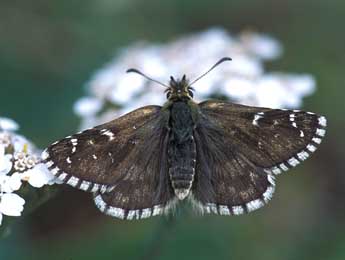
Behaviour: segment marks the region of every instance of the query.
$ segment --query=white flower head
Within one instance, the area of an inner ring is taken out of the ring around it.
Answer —
[[[74,105],[74,111],[77,115],[82,116],[92,116],[96,114],[96,113],[100,111],[103,105],[103,102],[96,98],[88,97],[81,97]]]
[[[9,146],[11,143],[11,137],[10,133],[6,132],[0,132],[0,145],[4,146],[5,148]]]
[[[248,52],[251,52],[258,57],[262,59],[266,59],[268,60],[275,59],[282,55],[283,50],[281,45],[277,40],[270,36],[266,34],[261,34],[253,32],[245,32],[240,35],[240,40],[243,47],[247,49]]]
[[[18,195],[17,194],[9,193],[3,193],[5,194],[0,194],[0,217],[2,220],[2,215],[13,216],[20,216],[24,208],[25,200]]]
[[[124,73],[129,68],[135,68],[166,85],[171,75],[178,78],[185,74],[191,81],[199,76],[222,57],[231,57],[232,61],[220,66],[213,72],[194,84],[194,100],[201,101],[216,95],[223,95],[231,101],[254,106],[262,106],[276,108],[296,108],[300,106],[304,96],[312,94],[315,88],[315,81],[311,75],[282,73],[266,73],[264,67],[264,61],[279,58],[283,52],[282,45],[270,35],[247,31],[236,36],[229,33],[221,28],[217,27],[198,33],[187,35],[165,44],[153,44],[143,43],[135,44],[123,50],[107,64],[96,72],[87,85],[89,90],[90,98],[99,100],[103,105],[105,101],[115,106],[103,108],[101,113],[89,115],[78,113],[82,119],[82,128],[87,128],[107,121],[141,106],[152,104],[161,105],[167,100],[160,86],[137,75]]]
[[[26,138],[14,132],[18,127],[10,126],[11,119],[7,119],[5,124],[2,122],[3,118],[0,118],[1,127],[0,132],[0,226],[4,215],[11,216],[20,216],[24,208],[25,200],[18,195],[13,193],[27,187],[40,188],[45,185],[49,185],[57,183],[56,179],[48,170],[45,165],[40,162],[40,151]],[[22,185],[27,182],[30,186],[26,185]]]
[[[10,154],[5,154],[5,146],[1,144],[0,145],[0,176],[8,174],[12,168],[12,155]]]
[[[1,117],[0,118],[0,131],[17,131],[19,129],[19,125],[13,120],[9,118]]]
[[[0,192],[2,193],[6,192],[7,193],[11,193],[20,189],[22,183],[21,181],[22,177],[19,173],[15,173],[11,175],[1,175],[0,178]]]
[[[50,185],[54,184],[56,180],[56,177],[50,172],[45,164],[41,163],[39,163],[33,168],[28,170],[22,174],[22,179],[26,181],[32,186],[36,188],[40,188],[47,184]]]

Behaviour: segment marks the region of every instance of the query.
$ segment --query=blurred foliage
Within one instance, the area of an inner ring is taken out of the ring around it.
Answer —
[[[42,147],[54,140],[74,132],[78,125],[78,119],[72,113],[73,102],[84,93],[83,86],[93,72],[112,57],[118,48],[139,40],[156,41],[166,41],[185,33],[202,30],[219,24],[234,33],[248,28],[271,34],[283,43],[285,50],[283,58],[268,65],[268,69],[310,73],[316,76],[319,90],[303,104],[308,110],[325,114],[329,120],[328,133],[319,151],[308,161],[288,174],[278,178],[278,189],[270,204],[254,213],[240,217],[196,216],[187,213],[172,220],[157,218],[136,222],[120,221],[101,215],[93,205],[90,195],[64,187],[58,197],[44,205],[31,216],[20,220],[10,237],[0,243],[0,259],[166,259],[345,259],[345,212],[344,203],[345,169],[342,161],[345,157],[343,132],[345,125],[344,115],[345,79],[345,36],[344,32],[345,2],[341,0],[280,0],[232,0],[190,0],[144,1],[134,0],[20,1],[1,0],[0,8],[0,115],[16,119],[22,126],[21,132]]]

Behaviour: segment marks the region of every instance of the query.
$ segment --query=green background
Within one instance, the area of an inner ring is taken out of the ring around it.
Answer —
[[[345,2],[341,0],[326,1],[322,0],[265,0],[255,1],[243,0],[223,1],[189,0],[161,1],[119,0],[31,1],[1,0],[0,5],[0,115],[14,118],[21,126],[21,133],[30,138],[42,148],[57,139],[74,132],[79,124],[78,118],[72,113],[73,102],[85,93],[84,85],[94,71],[110,59],[117,49],[139,40],[166,42],[186,33],[199,31],[219,25],[234,33],[249,29],[271,34],[282,42],[285,50],[284,55],[280,60],[267,64],[267,69],[314,74],[318,84],[317,92],[303,102],[305,109],[326,115],[330,124],[325,140],[320,149],[312,158],[287,174],[279,177],[276,191],[272,201],[266,207],[250,214],[238,217],[196,216],[184,209],[174,219],[154,218],[148,220],[128,222],[117,220],[101,215],[94,206],[89,195],[63,186],[58,196],[41,207],[31,215],[18,221],[11,236],[0,242],[0,259],[217,259],[345,259],[345,166],[344,116],[345,70]]]

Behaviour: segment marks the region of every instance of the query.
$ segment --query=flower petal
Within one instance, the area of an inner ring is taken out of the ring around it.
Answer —
[[[1,117],[0,118],[0,130],[11,131],[15,131],[19,129],[19,125],[13,120],[9,118]]]
[[[20,216],[24,208],[23,205],[25,204],[25,200],[18,195],[13,193],[6,193],[0,196],[0,212],[5,215],[12,216]]]
[[[22,184],[21,178],[22,180],[22,174],[15,172],[17,173],[12,174],[9,179],[8,182],[8,184],[10,188],[12,191],[16,191],[19,190]]]
[[[4,152],[4,147],[0,145],[0,175],[5,175],[9,173],[12,168],[12,163],[11,158],[12,160],[12,155],[8,154],[5,155]]]
[[[74,107],[74,111],[77,115],[82,116],[90,116],[94,115],[101,110],[101,109],[103,105],[101,101],[99,99],[90,97],[83,97],[81,98],[75,102]]]
[[[50,183],[51,181],[55,179],[55,177],[48,169],[44,164],[40,163],[41,164],[37,164],[34,168],[27,171],[23,174],[23,179],[27,180],[31,186],[38,188],[40,188],[45,185]]]

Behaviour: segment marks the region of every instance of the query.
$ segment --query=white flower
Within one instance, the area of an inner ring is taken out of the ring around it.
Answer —
[[[0,131],[15,131],[19,129],[19,125],[13,120],[8,118],[0,117]]]
[[[28,182],[32,187],[40,188],[45,185],[51,185],[56,183],[60,183],[40,160],[40,152],[28,139],[9,130],[17,129],[13,125],[10,127],[10,119],[4,121],[3,118],[0,118],[0,123],[2,123],[0,130],[0,226],[4,215],[11,216],[20,216],[24,208],[25,200],[18,195],[13,193],[25,187],[31,187],[22,185],[24,182]]]
[[[109,98],[113,103],[124,104],[131,100],[144,86],[145,79],[139,75],[131,74],[125,74],[121,77],[120,77],[115,89],[112,90],[109,94]],[[132,87],[127,87],[130,86]]]
[[[77,115],[82,116],[90,116],[94,115],[102,109],[103,104],[99,99],[90,97],[81,97],[74,105],[74,111]]]
[[[274,59],[282,55],[282,47],[280,43],[275,39],[268,35],[264,34],[260,34],[252,32],[244,32],[240,37],[241,42],[245,48],[248,48],[248,51],[252,52],[254,54],[263,59]]]
[[[1,175],[0,178],[0,192],[2,193],[6,192],[7,193],[11,193],[14,191],[15,191],[19,190],[22,184],[21,179],[21,174],[17,173],[15,173],[10,176],[8,175]]]
[[[251,96],[255,93],[257,87],[254,81],[246,78],[240,77],[234,77],[224,82],[224,87],[222,88],[222,92],[227,96],[234,99],[235,100],[243,100],[250,97]]]
[[[18,195],[17,194],[9,193],[3,193],[5,194],[0,194],[0,214],[2,219],[2,213],[3,215],[12,216],[20,216],[24,208],[25,200]]]
[[[22,179],[26,181],[32,186],[36,188],[40,188],[47,184],[50,185],[54,184],[56,180],[56,178],[48,169],[45,164],[41,163],[39,164],[38,164],[33,168],[26,171],[22,174]]]
[[[9,172],[12,168],[12,163],[11,158],[12,160],[12,155],[8,154],[5,154],[5,148],[4,146],[0,144],[0,176],[3,175],[8,174]]]
[[[113,119],[127,112],[145,105],[162,105],[166,100],[163,90],[159,85],[134,74],[125,74],[126,69],[135,68],[164,84],[168,84],[170,75],[179,78],[184,74],[192,81],[208,69],[221,58],[227,56],[231,57],[232,61],[224,64],[193,85],[194,91],[194,99],[198,102],[219,94],[225,96],[231,101],[248,105],[278,108],[296,108],[301,105],[303,97],[311,94],[315,89],[315,82],[313,77],[307,74],[267,73],[264,68],[264,61],[278,58],[284,52],[280,43],[270,35],[251,32],[245,32],[238,35],[231,35],[221,28],[212,28],[206,31],[185,36],[166,44],[135,44],[123,50],[102,68],[98,70],[87,84],[90,98],[99,100],[102,104],[114,104],[114,107],[104,107],[101,113],[95,114],[86,114],[76,113],[82,117],[81,129],[88,128]]]
[[[36,152],[37,150],[35,146],[25,137],[21,135],[17,134],[12,134],[11,138],[11,142],[14,148],[14,151],[17,152],[23,152],[24,148],[25,149],[27,154],[32,154]]]
[[[4,146],[6,149],[11,143],[11,137],[10,133],[6,132],[0,132],[0,147],[1,145]]]

